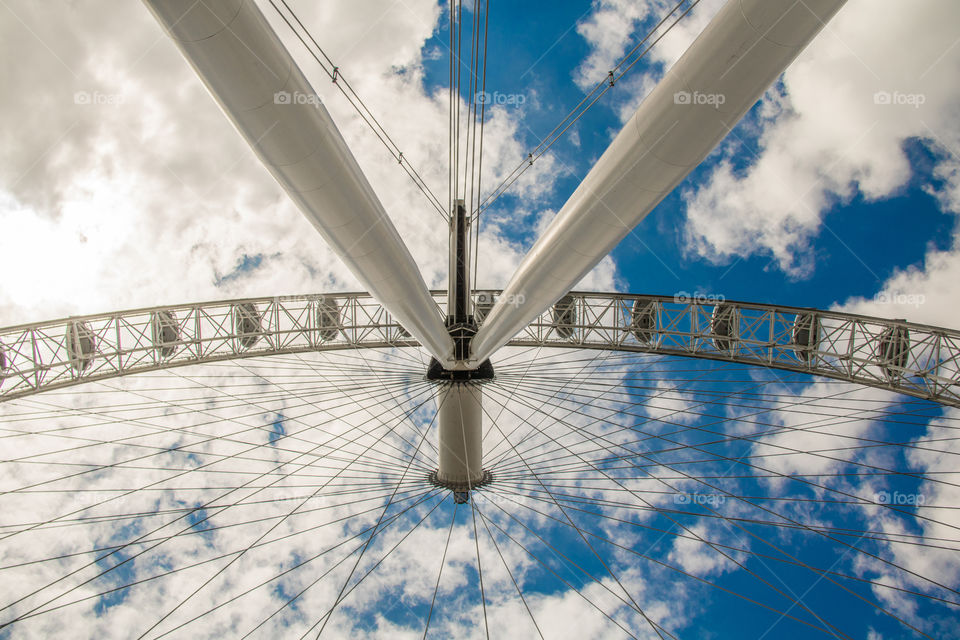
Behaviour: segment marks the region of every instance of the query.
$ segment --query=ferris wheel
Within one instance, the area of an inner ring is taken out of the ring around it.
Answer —
[[[859,637],[850,621],[868,617],[906,637],[933,637],[915,618],[956,616],[960,591],[923,556],[959,549],[949,510],[958,508],[950,448],[960,399],[960,331],[897,320],[747,301],[570,290],[708,154],[842,5],[843,0],[730,0],[648,97],[534,246],[503,291],[475,288],[479,216],[533,156],[483,200],[475,166],[482,158],[482,104],[460,114],[461,60],[451,55],[450,178],[446,203],[437,198],[367,110],[371,125],[449,227],[449,286],[431,291],[329,115],[314,91],[254,1],[145,1],[260,159],[368,291],[192,303],[82,316],[0,329],[0,413],[3,423],[0,637],[296,637],[712,637],[736,628],[740,637]],[[469,91],[483,90],[485,9],[476,2]],[[320,48],[285,2],[269,3],[308,47]],[[365,109],[336,65],[317,58],[347,97]],[[656,27],[676,25],[698,2],[680,0]],[[451,51],[460,51],[461,6],[450,9]],[[721,104],[676,98],[722,94]],[[598,91],[626,72],[618,66]]]

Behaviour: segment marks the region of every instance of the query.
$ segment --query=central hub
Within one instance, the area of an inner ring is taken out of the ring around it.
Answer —
[[[470,275],[469,237],[470,221],[463,200],[457,200],[450,219],[450,264],[446,327],[453,341],[453,369],[447,369],[436,359],[432,359],[426,375],[427,379],[438,383],[437,401],[438,445],[438,468],[429,478],[434,485],[450,489],[454,494],[455,503],[462,504],[468,502],[470,490],[489,482],[492,476],[482,468],[482,432],[483,414],[481,381],[494,379],[493,366],[488,359],[472,370],[465,369],[470,356],[470,343],[478,330],[472,310]]]
[[[441,480],[438,476],[438,472],[435,471],[428,474],[427,479],[433,486],[440,488],[445,488],[451,490],[454,494],[454,501],[458,504],[465,504],[469,502],[469,492],[490,484],[493,482],[493,476],[490,471],[484,470],[479,481],[472,483],[456,483]]]
[[[493,380],[495,376],[493,367],[489,359],[480,364],[476,369],[468,370],[452,370],[444,368],[442,364],[435,358],[432,358],[426,374],[426,379],[432,381],[461,382],[480,382]]]
[[[470,342],[477,332],[477,326],[472,315],[460,316],[465,320],[460,320],[454,314],[447,317],[445,324],[450,335],[454,343],[454,359],[458,361],[468,360],[470,352]]]

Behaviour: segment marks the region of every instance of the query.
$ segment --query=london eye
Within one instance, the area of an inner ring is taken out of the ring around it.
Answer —
[[[437,195],[404,155],[286,2],[145,0],[148,8],[254,153],[365,289],[169,304],[32,322],[0,329],[0,402],[3,484],[0,488],[0,637],[617,637],[861,637],[864,618],[900,637],[944,637],[916,620],[956,618],[960,585],[930,563],[906,561],[930,551],[957,553],[954,419],[948,410],[960,406],[960,330],[893,318],[748,300],[578,289],[577,284],[702,162],[842,7],[844,0],[729,0],[638,107],[500,289],[479,288],[481,215],[536,159],[533,152],[498,184],[482,186],[484,101],[464,102],[461,96],[483,94],[488,4],[450,5],[449,193]],[[270,9],[309,50],[422,193],[425,214],[441,218],[446,236],[447,288],[432,289],[322,102],[265,14]],[[698,1],[672,2],[633,55],[657,46],[658,34],[687,19]],[[626,64],[601,78],[585,109],[630,70]]]

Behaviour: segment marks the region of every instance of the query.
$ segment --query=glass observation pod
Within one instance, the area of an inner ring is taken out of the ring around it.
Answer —
[[[739,332],[738,311],[735,305],[728,303],[715,304],[711,317],[710,328],[714,344],[719,351],[729,352],[733,349]]]
[[[317,302],[317,309],[316,314],[319,339],[323,342],[328,342],[336,339],[340,331],[341,326],[340,317],[340,309],[338,304],[334,298],[322,297]]]
[[[495,303],[495,299],[493,294],[489,292],[484,292],[477,294],[474,309],[475,320],[479,326],[483,321],[493,308]]]
[[[263,333],[261,323],[261,315],[255,303],[249,302],[234,304],[233,311],[233,318],[234,332],[241,348],[248,349],[254,346],[258,341]]]
[[[161,359],[166,359],[170,357],[175,353],[179,339],[179,325],[175,313],[169,310],[163,310],[153,313],[151,318],[152,340],[158,354]]]
[[[630,328],[631,332],[637,340],[645,344],[650,344],[655,340],[656,316],[656,303],[652,300],[646,300],[638,299],[633,302],[631,310],[631,315]]]
[[[910,336],[908,327],[894,325],[885,329],[879,337],[877,355],[880,361],[880,366],[887,378],[891,380],[896,380],[902,377],[908,360],[910,349]]]
[[[576,299],[570,295],[565,295],[553,306],[552,313],[553,320],[552,323],[553,328],[561,338],[568,340],[572,338],[576,329],[577,317]]]
[[[801,312],[796,315],[791,334],[791,342],[795,356],[804,363],[808,365],[814,362],[820,345],[820,319],[814,312]]]
[[[82,321],[70,321],[66,327],[64,338],[67,354],[72,366],[78,374],[82,373],[92,364],[96,351],[96,337],[89,324]]]

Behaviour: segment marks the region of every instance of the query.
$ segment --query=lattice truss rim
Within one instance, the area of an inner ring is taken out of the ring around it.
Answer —
[[[511,340],[507,346],[572,348],[640,352],[718,360],[812,374],[886,389],[948,405],[960,406],[960,330],[830,311],[749,302],[606,292],[571,292]],[[73,317],[0,329],[0,401],[79,384],[161,369],[234,359],[316,351],[420,346],[368,293],[332,293],[294,296],[251,298],[157,307]],[[475,291],[475,311],[480,322],[500,292],[496,290]],[[431,291],[441,314],[446,305],[446,291]]]

